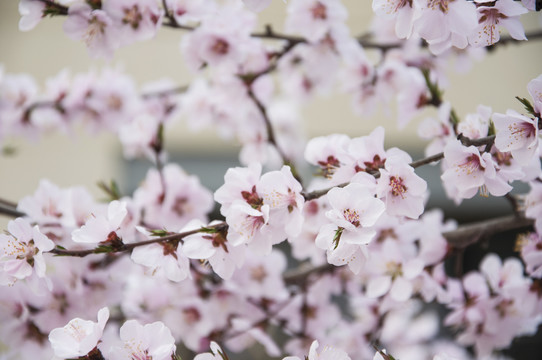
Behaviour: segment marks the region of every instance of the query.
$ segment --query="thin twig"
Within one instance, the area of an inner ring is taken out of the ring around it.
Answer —
[[[25,216],[25,214],[15,209],[10,207],[6,207],[2,205],[0,205],[0,215],[3,215],[16,218]]]
[[[268,138],[268,142],[274,146],[282,160],[284,164],[289,164],[290,161],[282,150],[279,146],[276,140],[274,130],[267,112],[267,110],[263,104],[259,100],[253,92],[249,86],[248,91],[248,95],[253,101],[257,107],[261,114],[264,121]]]
[[[178,233],[168,235],[135,243],[124,244],[107,253],[125,252],[130,251],[137,247],[146,245],[171,241],[178,241],[183,239],[184,237],[206,231],[208,229],[215,229],[218,231],[223,231],[227,226],[226,222],[222,222],[209,227],[196,229],[189,231]],[[56,255],[63,256],[84,257],[93,254],[99,254],[104,252],[99,248],[83,250],[70,250],[55,248],[48,252]]]
[[[488,238],[495,234],[504,232],[533,226],[535,220],[526,218],[523,216],[509,215],[507,216],[501,217],[465,225],[461,226],[457,229],[452,231],[446,232],[442,234],[450,245],[455,248],[464,248],[485,238]]]
[[[491,144],[495,141],[495,135],[492,135],[485,137],[477,139],[471,139],[460,134],[458,138],[464,146],[468,146],[472,145],[477,146],[481,146]],[[324,189],[310,192],[302,192],[303,197],[307,201],[316,199],[327,194],[332,188],[337,187],[345,187],[350,183],[343,183],[338,185]],[[431,156],[414,161],[409,164],[411,167],[416,168],[435,162],[442,160],[444,157],[444,153],[441,152]],[[381,174],[378,172],[370,172],[370,174],[378,178]]]
[[[14,208],[14,210],[17,206],[17,203],[13,202],[12,201],[0,198],[0,205],[3,205],[7,207]]]

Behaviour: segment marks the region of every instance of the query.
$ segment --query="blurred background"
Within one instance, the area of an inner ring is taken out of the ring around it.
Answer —
[[[135,44],[118,50],[112,62],[90,59],[83,43],[72,41],[62,31],[63,17],[46,18],[31,32],[18,31],[18,0],[0,1],[0,62],[5,73],[29,73],[43,86],[47,78],[66,68],[73,74],[107,66],[121,67],[141,85],[158,79],[169,78],[179,85],[188,84],[193,75],[186,68],[178,46],[184,31],[162,28],[154,40]],[[96,196],[102,196],[96,185],[99,180],[117,179],[123,193],[128,194],[142,180],[151,163],[145,160],[128,162],[123,159],[120,144],[112,134],[91,135],[82,132],[70,137],[59,134],[49,134],[33,142],[23,139],[11,139],[5,144],[14,147],[15,153],[10,156],[0,155],[0,197],[15,202],[35,191],[40,179],[46,178],[61,187],[84,185]],[[478,104],[490,105],[495,112],[504,112],[509,108],[521,111],[522,107],[513,97],[529,97],[526,86],[529,81],[541,74],[542,40],[525,43],[506,45],[494,50],[481,62],[474,63],[471,71],[466,74],[455,74],[450,64],[449,83],[444,98],[452,103],[460,118],[475,111]],[[397,131],[395,114],[386,117],[381,110],[371,117],[361,117],[354,114],[348,95],[331,94],[327,97],[317,97],[303,108],[303,119],[307,137],[336,133],[345,133],[353,137],[367,134],[380,124],[386,128],[386,147],[397,146],[411,153],[414,159],[422,157],[425,143],[416,136],[417,124],[427,116],[436,116],[436,109],[427,109],[403,131]],[[193,134],[180,120],[167,136],[165,145],[172,161],[176,161],[189,172],[200,175],[202,183],[214,189],[222,184],[226,168],[237,164],[239,145],[222,141],[212,130]],[[509,212],[505,199],[477,198],[465,202],[458,210],[444,198],[440,183],[438,167],[425,166],[419,173],[428,180],[432,194],[429,207],[445,206],[447,215],[473,218],[483,215],[490,215],[496,211]],[[368,31],[372,16],[371,1],[344,0],[349,12],[348,22],[352,34],[361,34]],[[260,13],[260,30],[267,24],[273,24],[274,29],[281,31],[286,12],[284,1],[274,0],[270,7]],[[531,13],[522,17],[526,31],[540,28],[542,21],[539,13]],[[8,219],[0,217],[0,226],[4,229]]]

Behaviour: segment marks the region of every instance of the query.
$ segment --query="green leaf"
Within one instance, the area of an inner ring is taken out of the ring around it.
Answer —
[[[108,202],[109,201],[118,200],[122,197],[119,188],[117,184],[114,180],[111,180],[109,184],[107,184],[103,181],[98,181],[97,185],[100,189],[106,193]]]
[[[522,103],[526,111],[533,116],[536,117],[540,116],[540,115],[539,113],[538,115],[533,106],[528,99],[525,98],[521,98],[517,96],[515,98]]]
[[[212,227],[201,227],[200,232],[204,233],[215,234],[213,233],[217,233],[220,231],[216,228]]]
[[[334,250],[337,249],[338,245],[339,245],[340,239],[343,232],[344,228],[340,227],[338,227],[337,231],[336,231],[333,239],[334,249]]]
[[[151,235],[161,237],[166,236],[171,234],[171,233],[164,229],[153,229],[155,230],[150,230]]]
[[[114,251],[113,247],[109,245],[99,245],[98,247],[94,249],[94,253],[98,254],[101,253],[109,253]]]

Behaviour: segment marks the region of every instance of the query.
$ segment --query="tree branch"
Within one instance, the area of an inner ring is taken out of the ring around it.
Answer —
[[[98,248],[83,250],[68,250],[59,248],[55,248],[48,252],[60,256],[84,257],[93,254],[114,253],[130,251],[137,247],[156,243],[160,243],[170,241],[179,241],[187,236],[202,232],[205,233],[210,229],[214,229],[218,232],[227,230],[227,225],[225,222],[221,222],[212,226],[179,233],[170,234],[156,238],[134,243],[124,244],[111,248],[111,251],[105,251],[99,247]]]
[[[287,41],[293,45],[301,43],[308,43],[307,39],[302,37],[279,33],[275,32],[270,25],[266,25],[264,32],[253,32],[250,37],[272,40],[278,40]],[[356,39],[361,46],[367,49],[377,49],[385,52],[392,49],[402,47],[404,42],[400,41],[395,43],[378,43],[370,40],[368,34],[364,34],[356,37]],[[191,26],[179,24],[169,10],[165,1],[166,0],[162,0],[162,4],[164,11],[165,18],[168,22],[162,22],[162,26],[177,29],[188,31],[193,31],[197,29],[197,26]],[[59,15],[68,16],[68,6],[62,5],[51,0],[38,0],[45,4],[49,15]],[[515,43],[519,44],[522,40],[516,40],[509,36],[502,36],[498,42],[486,48],[490,51],[500,46],[510,43]],[[525,34],[528,40],[542,40],[542,31],[538,30]]]
[[[495,139],[495,135],[492,135],[485,137],[477,139],[471,139],[459,133],[458,138],[464,146],[470,146],[472,145],[477,146],[492,145]],[[325,189],[308,192],[301,192],[306,201],[316,199],[327,194],[332,188],[337,187],[343,187],[348,186],[349,182],[330,187]],[[443,152],[431,156],[414,161],[409,164],[411,167],[416,168],[435,162],[439,161],[444,158]],[[377,178],[380,176],[380,172],[368,172]]]
[[[459,226],[456,230],[441,233],[451,247],[461,250],[468,246],[499,233],[531,227],[534,225],[534,220],[526,218],[522,215],[518,216],[514,215],[510,215]],[[295,269],[291,270],[284,275],[285,284],[301,286],[306,283],[307,279],[314,274],[328,273],[343,268],[328,263],[314,267],[310,267],[302,266]]]
[[[535,220],[526,218],[523,216],[510,215],[507,216],[496,218],[475,223],[464,225],[453,231],[446,232],[442,234],[450,245],[455,248],[464,248],[481,240],[506,231],[516,230],[533,226]]]
[[[9,207],[2,204],[0,204],[0,215],[4,215],[9,217],[13,217],[18,218],[16,217],[21,217],[25,216],[25,214],[21,212],[18,211],[14,208]]]

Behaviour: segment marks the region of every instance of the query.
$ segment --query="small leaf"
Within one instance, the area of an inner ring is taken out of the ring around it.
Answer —
[[[94,249],[94,253],[98,254],[101,253],[109,253],[114,251],[113,247],[108,245],[99,245],[98,247]]]
[[[161,237],[166,236],[172,234],[164,229],[154,229],[149,231],[152,236],[156,236]]]
[[[340,227],[338,227],[337,231],[336,231],[333,239],[334,249],[334,250],[337,249],[338,245],[339,245],[340,239],[343,232],[344,228]]]
[[[217,233],[220,231],[217,228],[213,227],[201,227],[200,232],[204,233],[215,234],[213,233]]]
[[[111,180],[109,184],[109,185],[102,181],[99,181],[97,185],[100,189],[104,191],[108,197],[107,200],[109,201],[118,200],[123,196],[121,196],[119,188],[117,184],[114,180]]]
[[[527,112],[535,117],[537,117],[541,114],[537,114],[533,106],[528,99],[524,98],[519,98],[521,97],[516,96],[516,99],[522,103],[524,107]]]

